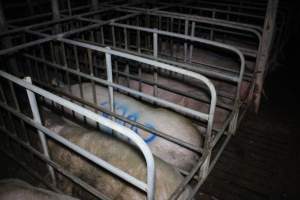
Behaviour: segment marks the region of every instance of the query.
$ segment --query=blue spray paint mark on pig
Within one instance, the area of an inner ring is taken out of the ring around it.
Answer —
[[[114,105],[115,112],[120,115],[127,118],[129,120],[136,122],[138,121],[140,117],[140,113],[136,112],[131,112],[128,107],[127,105],[119,103],[120,102],[115,102]],[[146,143],[148,144],[152,142],[156,139],[156,135],[152,133],[149,133],[149,135],[147,138],[143,138]],[[136,126],[132,125],[129,128],[135,132],[136,134],[140,135],[139,130]],[[151,129],[155,130],[155,126],[150,123],[145,123],[144,126],[150,129]],[[125,126],[127,124],[123,121],[118,119],[115,121],[121,125]],[[103,107],[108,107],[108,101],[105,101],[99,104]],[[104,113],[100,114],[104,117],[109,118],[109,115]],[[107,128],[106,127],[106,132],[111,132],[111,129]]]

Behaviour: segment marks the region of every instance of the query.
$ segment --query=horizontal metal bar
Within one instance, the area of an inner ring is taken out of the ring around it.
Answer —
[[[265,13],[266,9],[266,8],[259,7],[255,6],[249,6],[241,4],[234,4],[227,2],[226,3],[218,2],[214,1],[214,2],[202,0],[197,0],[196,3],[203,4],[201,3],[205,4],[209,4],[213,6],[223,6],[228,8],[228,7],[232,8],[243,9],[247,9],[257,11],[264,11]]]
[[[2,56],[8,54],[13,53],[22,49],[34,46],[38,44],[40,44],[53,40],[54,37],[48,37],[46,38],[40,39],[30,42],[22,44],[9,48],[5,49],[0,51],[0,56]]]
[[[196,10],[207,11],[218,13],[222,13],[236,16],[241,17],[246,17],[255,19],[264,20],[264,15],[252,14],[246,13],[242,12],[244,13],[234,11],[224,10],[216,8],[200,7],[188,5],[174,5],[174,7],[187,8]]]
[[[259,26],[238,22],[231,21],[220,19],[211,18],[207,17],[198,16],[194,15],[184,14],[180,13],[172,12],[157,10],[158,11],[154,11],[154,14],[164,14],[175,17],[178,16],[182,16],[191,18],[195,20],[199,19],[208,21],[213,22],[217,22],[232,25],[236,25],[242,27],[248,28],[252,28],[257,30],[261,32],[262,32],[262,28]]]
[[[76,34],[81,33],[81,32],[90,30],[101,26],[107,24],[114,22],[115,20],[119,20],[129,18],[138,14],[134,13],[133,13],[121,17],[106,21],[98,20],[97,21],[92,19],[84,18],[80,16],[76,16],[76,19],[80,19],[84,21],[94,22],[96,24],[88,25],[88,26],[77,29],[76,29],[60,34],[59,35],[60,39],[62,37],[68,37],[74,34]]]

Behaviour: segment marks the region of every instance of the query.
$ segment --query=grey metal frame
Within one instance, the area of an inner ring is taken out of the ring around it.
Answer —
[[[105,48],[98,47],[91,45],[79,42],[61,38],[60,41],[70,44],[79,46],[84,47],[98,51],[106,53],[107,63],[107,68],[109,73],[112,73],[111,68],[110,55],[118,56],[130,59],[147,64],[155,66],[159,68],[165,69],[181,74],[195,78],[201,81],[206,84],[209,89],[211,93],[211,98],[210,109],[208,114],[200,113],[166,101],[137,92],[115,84],[111,83],[111,78],[106,82],[102,80],[102,84],[104,82],[111,87],[109,87],[110,95],[111,96],[110,100],[111,106],[113,103],[113,93],[112,86],[119,89],[139,95],[145,98],[148,98],[158,103],[192,115],[196,115],[197,117],[207,121],[208,123],[207,127],[206,142],[205,150],[201,150],[204,152],[207,152],[208,156],[204,160],[199,163],[202,167],[201,166],[201,171],[203,174],[202,178],[205,179],[207,175],[209,168],[209,160],[207,160],[210,156],[210,151],[209,149],[211,144],[210,140],[212,129],[213,117],[215,109],[216,103],[216,92],[212,83],[208,79],[203,76],[199,74],[165,64],[159,62],[144,58],[112,50]],[[96,81],[101,81],[96,78],[93,79]]]
[[[244,76],[245,60],[244,55],[252,57],[256,57],[256,68],[255,73],[257,73],[257,65],[262,71],[267,61],[265,57],[261,62],[261,56],[268,52],[271,44],[266,39],[271,34],[272,30],[268,32],[260,26],[227,19],[218,19],[214,17],[217,12],[252,17],[251,12],[244,14],[239,11],[231,11],[231,7],[238,7],[241,9],[252,9],[260,12],[269,5],[265,18],[259,17],[263,21],[274,22],[274,10],[270,6],[273,1],[277,4],[275,0],[269,0],[260,4],[253,2],[249,2],[244,4],[240,4],[233,0],[228,7],[212,9],[208,6],[202,8],[195,6],[196,9],[206,10],[212,13],[212,17],[207,17],[164,11],[162,10],[179,4],[173,4],[160,2],[151,8],[143,8],[133,3],[125,3],[117,1],[97,5],[97,0],[93,1],[93,5],[81,6],[76,8],[72,8],[68,0],[68,9],[59,10],[55,3],[56,0],[52,0],[53,12],[15,20],[8,21],[8,27],[12,29],[0,33],[0,37],[4,37],[23,32],[35,35],[41,37],[41,39],[0,50],[0,57],[15,53],[21,50],[55,41],[88,49],[104,53],[106,57],[106,69],[109,76],[107,80],[102,80],[93,76],[93,74],[88,75],[77,70],[70,69],[56,63],[52,63],[28,54],[22,54],[24,57],[66,72],[89,80],[94,83],[100,83],[108,86],[110,100],[111,110],[104,110],[79,98],[61,93],[53,88],[49,88],[46,84],[42,86],[56,92],[56,93],[119,119],[132,124],[147,131],[151,131],[155,134],[159,136],[189,149],[202,155],[199,161],[191,172],[180,171],[187,176],[184,181],[180,184],[170,199],[176,199],[193,178],[197,180],[196,186],[193,189],[189,199],[193,197],[208,175],[211,171],[226,145],[230,139],[238,124],[239,113],[241,105],[239,98],[239,91],[237,89],[236,100],[229,116],[220,130],[214,129],[212,125],[215,109],[216,106],[222,106],[217,103],[217,95],[213,85],[208,79],[201,75],[193,72],[193,66],[188,64],[184,65],[178,63],[160,59],[157,55],[158,42],[157,37],[161,35],[207,44],[216,47],[226,49],[235,53],[241,60],[240,70],[237,77],[233,76],[228,76],[201,69],[198,72],[211,76],[218,76],[224,79],[238,83],[239,89]],[[122,57],[151,65],[163,69],[165,69],[196,78],[205,83],[211,93],[210,106],[210,110],[208,114],[199,112],[179,106],[170,102],[132,90],[123,86],[113,83],[112,78],[111,55]],[[197,148],[175,138],[170,137],[158,131],[149,130],[141,124],[126,120],[112,112],[114,97],[114,89],[122,90],[151,100],[159,104],[207,121],[207,136],[204,148]],[[234,29],[237,34],[240,30],[248,32],[252,34],[258,38],[258,50],[254,52],[213,41],[202,39],[186,34],[180,34],[164,31],[129,25],[121,24],[120,20],[127,19],[134,16],[145,14],[154,15],[182,19],[194,22],[200,22]],[[97,28],[99,28],[104,25],[144,31],[153,34],[153,56],[146,56],[138,53],[122,50],[122,52],[114,50],[108,48],[100,47],[94,44],[68,39],[77,34]],[[46,155],[41,154],[20,141],[19,142],[17,137],[9,135],[11,138],[49,164],[49,171],[53,168],[62,173],[95,195],[104,199],[108,199],[97,191],[66,172],[50,160]],[[52,35],[41,33],[39,27],[50,25],[58,25],[69,20],[79,20],[92,22],[91,24],[83,27]],[[90,19],[86,16],[112,10],[112,9],[129,12],[126,15],[105,21]],[[51,16],[54,12],[56,17],[51,21],[30,25],[18,28],[13,24],[28,20],[32,20],[47,16]],[[1,103],[0,107],[10,109],[9,111],[42,131],[46,131],[38,122],[38,117],[36,116],[37,123],[31,119],[26,118],[17,111],[12,110],[5,105]],[[211,152],[222,136],[226,137],[217,153],[215,157],[211,161]],[[148,195],[148,199],[153,199],[154,194],[150,194],[151,188],[154,190],[153,186],[149,185],[149,191],[144,184],[138,184]],[[73,15],[73,11],[90,8],[91,11]],[[214,5],[222,6],[225,4],[221,2],[213,2]],[[262,76],[260,80],[255,82],[262,85]],[[189,7],[188,0],[183,7]],[[201,0],[202,3],[210,3],[205,0]],[[184,68],[183,69],[174,67],[174,65]],[[35,87],[27,83],[30,88]],[[33,94],[29,90],[29,97]],[[255,103],[259,105],[259,98]],[[96,114],[91,116],[100,118]],[[31,107],[34,109],[34,100]],[[154,181],[148,179],[147,183]],[[0,15],[0,20],[5,18]],[[2,14],[2,9],[0,9],[0,14]],[[10,78],[10,75],[4,74]],[[214,132],[214,138],[211,137]]]
[[[39,130],[39,134],[41,139],[45,155],[45,156],[49,158],[44,134],[77,153],[122,179],[125,181],[147,193],[147,199],[152,200],[154,199],[155,191],[155,168],[153,155],[147,144],[144,142],[142,138],[135,134],[132,130],[113,121],[102,116],[100,116],[93,112],[67,100],[35,86],[29,83],[11,75],[3,71],[0,71],[0,76],[5,79],[14,83],[25,89],[26,89],[30,103],[31,109],[35,119],[31,119],[11,109],[7,104],[1,103],[1,107],[14,114]],[[75,112],[79,113],[84,116],[106,127],[108,127],[131,140],[138,148],[142,152],[147,164],[147,184],[139,180],[92,154],[73,143],[67,140],[43,126],[39,118],[39,113],[34,93],[46,98]]]

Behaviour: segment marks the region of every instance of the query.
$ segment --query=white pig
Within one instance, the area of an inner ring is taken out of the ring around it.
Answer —
[[[146,182],[146,166],[144,158],[136,148],[128,143],[104,133],[87,129],[71,122],[50,112],[44,112],[45,126],[51,130],[56,132],[60,135],[73,143],[90,152],[109,163],[142,181]],[[122,200],[126,199],[137,200],[146,199],[146,196],[139,190],[127,183],[117,178],[101,168],[96,166],[72,152],[50,141],[48,142],[49,148],[52,161],[53,160],[65,168],[73,174],[79,177],[111,199],[118,200]],[[156,172],[156,191],[155,200],[167,200],[175,190],[179,184],[183,181],[183,177],[175,168],[154,156]],[[64,182],[62,178],[58,181],[65,191],[72,194],[78,190],[69,182]],[[187,188],[181,195],[179,199],[186,199],[189,193],[189,188]]]
[[[141,102],[133,98],[115,91],[114,94],[114,108],[117,114],[142,124],[151,129],[158,130],[166,134],[198,147],[201,147],[201,134],[191,120],[181,115],[169,110],[161,108],[156,108]],[[144,140],[150,147],[154,155],[182,169],[189,171],[197,161],[198,157],[196,153],[189,150],[174,143],[159,137],[151,133],[148,133],[134,126],[130,126],[122,121],[116,120],[119,123],[128,126],[144,139]],[[106,87],[96,85],[96,92],[97,104],[104,108],[109,109],[109,105],[108,92]],[[89,83],[83,83],[82,86],[84,94],[84,99],[89,102],[93,102],[93,86]],[[79,85],[76,84],[71,87],[72,94],[77,97],[80,97]],[[106,132],[110,134],[112,130],[105,129]]]

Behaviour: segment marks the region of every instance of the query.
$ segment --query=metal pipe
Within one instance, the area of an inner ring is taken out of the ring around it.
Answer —
[[[91,0],[91,4],[92,10],[97,10],[99,8],[99,4],[98,0]]]
[[[105,53],[106,62],[107,78],[108,83],[113,83],[112,68],[111,54],[107,53]],[[110,111],[113,112],[114,112],[114,93],[113,88],[112,86],[108,86],[109,95]],[[110,49],[108,46],[107,49]]]
[[[35,94],[29,90],[26,90],[29,101],[30,106],[33,116],[33,120],[37,123],[42,124],[40,115],[35,96]],[[38,130],[38,133],[39,137],[42,147],[43,152],[45,156],[45,157],[50,158],[46,137],[45,137],[44,133]],[[49,172],[54,186],[55,184],[56,186],[56,181],[54,169],[51,166],[47,165]],[[31,79],[30,77],[26,77],[24,80],[28,83],[31,84]]]
[[[51,0],[52,15],[53,19],[54,20],[58,20],[60,17],[59,4],[58,0]]]

